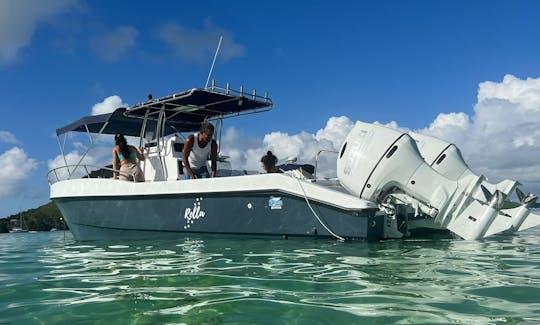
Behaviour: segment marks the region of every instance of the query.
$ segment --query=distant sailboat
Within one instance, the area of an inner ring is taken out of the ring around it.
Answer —
[[[21,212],[19,212],[19,227],[15,227],[10,230],[10,233],[25,233],[29,231],[27,229],[23,229],[23,218]]]

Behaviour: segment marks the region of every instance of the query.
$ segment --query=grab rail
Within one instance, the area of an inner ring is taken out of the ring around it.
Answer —
[[[71,174],[69,167],[80,168],[84,168],[86,175],[78,178],[90,178],[90,173],[100,170],[105,170],[114,172],[131,177],[135,182],[135,174],[103,166],[91,165],[65,165],[50,170],[46,175],[49,186],[59,181],[67,180],[75,178],[73,174]],[[59,177],[57,170],[58,171],[63,169],[67,169],[68,173],[67,177]],[[52,175],[54,175],[54,179],[51,179]],[[90,167],[91,171],[88,171]]]
[[[315,180],[317,177],[317,172],[319,156],[323,153],[331,153],[338,154],[338,152],[337,151],[327,150],[319,150],[316,156],[315,160],[315,164],[314,175],[313,173]]]
[[[259,101],[263,101],[263,102],[268,104],[272,104],[272,101],[269,96],[268,92],[265,92],[263,96],[257,94],[257,90],[255,89],[252,90],[251,93],[245,91],[242,85],[239,90],[232,89],[229,82],[227,82],[225,87],[217,85],[215,79],[213,79],[211,85],[205,87],[205,89],[218,93],[229,95],[233,95],[235,94],[241,97],[249,98],[253,100]]]

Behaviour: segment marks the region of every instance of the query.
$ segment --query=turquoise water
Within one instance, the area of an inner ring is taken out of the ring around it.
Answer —
[[[195,238],[162,241],[102,242],[79,243],[61,232],[50,233],[0,234],[0,324],[369,324],[531,324],[540,323],[540,228],[512,236],[502,236],[480,242],[453,240],[396,240],[373,243],[352,242],[342,243],[330,240],[295,239]]]

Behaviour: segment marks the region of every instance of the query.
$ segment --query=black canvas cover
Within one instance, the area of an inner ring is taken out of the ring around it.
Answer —
[[[125,116],[126,108],[117,108],[114,112],[106,114],[87,116],[56,130],[56,134],[59,135],[72,131],[81,132],[87,132],[87,128],[90,133],[98,133],[107,122],[107,125],[101,134],[113,134],[120,133],[129,136],[139,136],[142,128],[143,118]],[[200,127],[200,123],[194,123],[178,121],[168,121],[166,124],[164,135],[167,135],[179,132],[197,131]],[[155,131],[157,122],[153,120],[148,120],[146,128],[147,131]]]
[[[127,115],[143,117],[148,109],[149,111],[149,118],[157,119],[161,108],[164,108],[164,112],[167,120],[174,121],[181,121],[195,123],[199,123],[203,122],[205,118],[210,118],[224,116],[229,116],[271,107],[272,103],[269,98],[264,100],[260,97],[254,98],[252,95],[246,94],[242,96],[216,92],[209,90],[196,88],[183,92],[132,106],[128,109]]]

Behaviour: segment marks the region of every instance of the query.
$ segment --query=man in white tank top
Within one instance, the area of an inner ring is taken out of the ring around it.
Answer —
[[[183,153],[184,175],[188,176],[191,179],[217,176],[217,145],[216,141],[212,139],[214,132],[214,126],[209,123],[202,125],[199,133],[188,136],[184,144]],[[208,174],[207,161],[210,156],[212,173]]]

